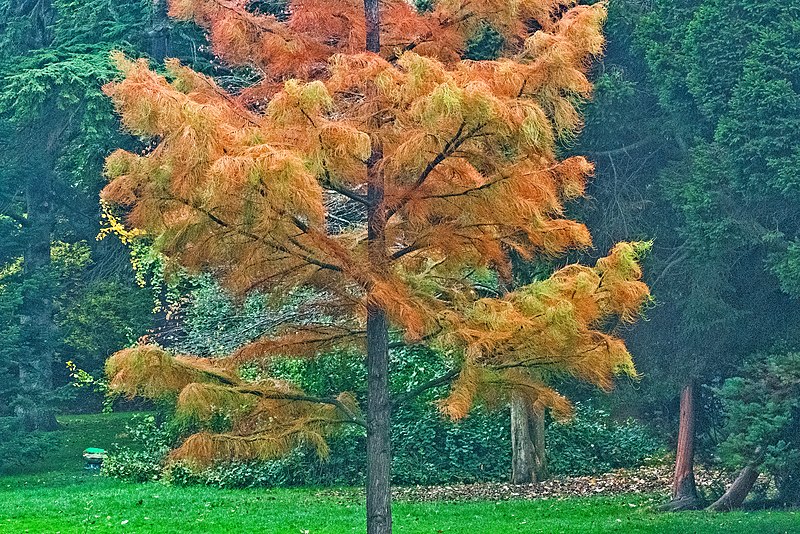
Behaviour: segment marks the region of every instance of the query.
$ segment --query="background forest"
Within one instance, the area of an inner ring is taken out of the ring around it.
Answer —
[[[585,196],[567,204],[567,215],[586,224],[593,234],[593,247],[547,261],[514,257],[513,283],[542,280],[573,261],[592,265],[618,242],[653,242],[641,265],[652,296],[639,321],[608,326],[626,341],[640,376],[619,378],[613,391],[605,392],[566,376],[553,376],[552,387],[577,404],[574,418],[564,423],[550,414],[513,412],[508,403],[479,403],[457,423],[443,417],[434,401],[450,389],[450,381],[435,382],[449,371],[437,349],[394,342],[389,353],[390,391],[399,396],[422,387],[420,394],[395,410],[391,427],[394,483],[427,485],[500,481],[532,482],[552,476],[598,474],[619,468],[669,464],[675,471],[671,508],[694,508],[717,501],[726,486],[696,488],[694,464],[741,474],[736,490],[715,505],[724,509],[739,507],[755,483],[755,500],[800,504],[800,142],[800,4],[779,0],[612,0],[608,5],[605,53],[592,67],[593,97],[579,106],[585,122],[580,133],[558,139],[558,157],[584,155],[596,165]],[[102,85],[119,77],[110,51],[150,58],[155,69],[172,56],[234,93],[253,84],[260,73],[220,62],[198,26],[168,17],[164,0],[0,0],[0,241],[0,470],[12,471],[22,449],[28,457],[48,456],[58,414],[98,413],[104,409],[144,412],[128,428],[135,445],[113,451],[103,467],[107,475],[130,480],[237,487],[296,485],[358,485],[365,481],[364,429],[348,427],[329,438],[330,458],[321,463],[312,447],[298,447],[281,460],[232,460],[198,471],[164,460],[195,423],[174,416],[170,402],[106,397],[105,360],[118,351],[145,341],[178,353],[217,359],[277,330],[307,298],[302,290],[279,299],[263,292],[237,299],[210,276],[171,269],[152,240],[122,227],[120,212],[98,198],[104,184],[104,160],[117,146],[141,154],[153,147],[122,130],[112,102],[102,91]],[[267,375],[292,381],[308,394],[322,398],[348,389],[361,402],[367,397],[365,364],[346,347],[313,359],[276,360],[244,369],[252,379]],[[503,33],[486,21],[470,35],[464,59],[495,59],[505,45]],[[250,1],[249,11],[289,17],[285,0]],[[225,427],[227,414],[215,412],[210,424]],[[418,0],[418,9],[433,9],[436,1]],[[528,448],[528,464],[515,456]]]

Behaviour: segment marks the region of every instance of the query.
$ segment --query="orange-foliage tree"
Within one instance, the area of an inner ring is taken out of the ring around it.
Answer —
[[[197,463],[228,457],[271,458],[305,443],[326,454],[325,436],[343,424],[363,425],[367,433],[367,523],[370,534],[391,531],[389,425],[392,405],[409,399],[425,388],[451,383],[450,394],[439,402],[443,415],[463,419],[477,399],[496,401],[520,394],[536,409],[568,414],[569,402],[546,385],[554,373],[569,374],[608,389],[616,372],[635,372],[624,342],[609,332],[610,319],[632,320],[648,295],[637,261],[641,245],[621,243],[594,266],[568,265],[544,280],[506,292],[513,253],[525,258],[552,257],[591,245],[587,227],[563,216],[563,202],[581,195],[593,167],[584,157],[557,158],[557,143],[574,135],[581,122],[575,106],[592,91],[586,73],[592,59],[602,51],[603,4],[578,5],[572,0],[440,0],[432,12],[418,12],[405,0],[292,0],[282,19],[253,11],[246,0],[171,0],[171,15],[206,27],[216,55],[231,65],[246,66],[261,74],[259,83],[234,93],[175,61],[167,61],[165,77],[149,69],[147,62],[117,58],[123,79],[106,87],[128,131],[151,140],[153,148],[143,155],[120,150],[108,157],[104,200],[127,208],[127,225],[147,233],[171,265],[215,274],[233,293],[290,291],[298,287],[314,288],[316,319],[297,321],[225,358],[212,360],[172,355],[153,345],[118,352],[107,364],[112,390],[147,397],[177,396],[177,412],[202,423],[222,409],[232,421],[225,433],[208,429],[189,436],[171,457]],[[243,363],[275,357],[311,357],[346,345],[361,347],[367,355],[368,393],[364,414],[351,395],[317,399],[280,380],[244,381],[236,372]],[[452,359],[453,372],[391,400],[387,386],[389,341],[444,347]],[[462,61],[467,40],[488,23],[505,41],[501,60]]]

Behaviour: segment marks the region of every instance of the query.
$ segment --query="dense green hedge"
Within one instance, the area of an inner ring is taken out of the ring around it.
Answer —
[[[315,485],[359,485],[364,481],[365,438],[361,428],[348,428],[330,440],[330,457],[322,462],[311,449],[298,449],[278,461],[226,462],[198,472],[181,465],[166,465],[165,458],[170,448],[179,438],[179,430],[168,422],[158,424],[153,416],[145,416],[130,428],[128,434],[134,441],[134,446],[114,451],[104,465],[104,473],[113,477],[137,481],[160,479],[172,484],[202,484],[223,487]],[[444,420],[432,406],[397,411],[393,423],[394,471],[393,480],[395,484],[439,484],[505,480],[509,479],[511,450],[508,410],[489,411],[480,408],[463,422],[455,423]],[[551,472],[556,475],[574,475],[598,473],[621,467],[632,467],[656,461],[663,456],[663,445],[647,427],[633,421],[614,422],[607,412],[579,405],[575,419],[566,423],[549,422],[547,430],[548,450]]]

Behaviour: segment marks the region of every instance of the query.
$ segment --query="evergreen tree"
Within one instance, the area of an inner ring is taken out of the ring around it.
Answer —
[[[596,87],[596,98],[588,110],[587,126],[578,149],[597,160],[597,173],[583,214],[591,227],[609,231],[595,234],[597,244],[650,237],[655,243],[647,268],[656,304],[648,313],[648,320],[628,336],[644,379],[630,394],[643,413],[671,413],[682,420],[673,507],[698,507],[692,468],[695,446],[693,425],[701,436],[715,415],[706,409],[709,391],[703,386],[740,373],[741,362],[750,354],[784,340],[796,344],[799,307],[792,281],[797,271],[792,256],[798,229],[792,206],[798,202],[789,174],[795,175],[797,107],[796,38],[797,6],[790,2],[697,0],[643,2],[633,1],[612,3],[608,30],[610,42]],[[682,390],[683,409],[673,409]],[[625,394],[619,402],[629,407]]]
[[[101,220],[96,199],[104,156],[115,146],[132,141],[120,135],[109,104],[99,87],[115,73],[108,56],[112,48],[167,52],[164,42],[165,3],[146,0],[97,0],[85,1],[61,0],[37,2],[7,0],[0,5],[0,133],[0,152],[5,163],[0,173],[0,260],[3,266],[0,276],[1,322],[9,337],[3,348],[4,405],[13,406],[28,428],[52,429],[55,425],[52,406],[53,385],[66,379],[65,359],[79,359],[81,365],[96,364],[95,350],[117,350],[131,333],[147,325],[141,313],[131,314],[127,320],[106,307],[102,314],[131,332],[102,340],[90,347],[76,332],[86,333],[91,320],[81,315],[78,307],[100,297],[103,285],[113,284],[119,293],[132,296],[131,306],[138,311],[147,296],[133,291],[126,250],[111,240],[95,243]],[[79,251],[89,246],[92,257],[75,256],[70,262],[83,262],[79,272],[59,265],[66,250]]]

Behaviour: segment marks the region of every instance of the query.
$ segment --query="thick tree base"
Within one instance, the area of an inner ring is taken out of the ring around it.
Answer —
[[[663,511],[673,511],[696,510],[703,507],[703,503],[698,497],[693,469],[694,463],[695,428],[694,383],[690,380],[681,392],[680,403],[680,420],[675,465],[675,471],[672,488],[672,500],[658,508]]]
[[[674,499],[669,502],[662,505],[658,508],[659,511],[672,512],[698,510],[703,508],[703,503],[699,498],[691,497],[684,497],[682,498]]]
[[[547,476],[547,466],[545,450],[545,428],[544,413],[537,413],[521,395],[513,394],[511,404],[512,471],[511,483],[517,485],[534,483],[546,480]]]

